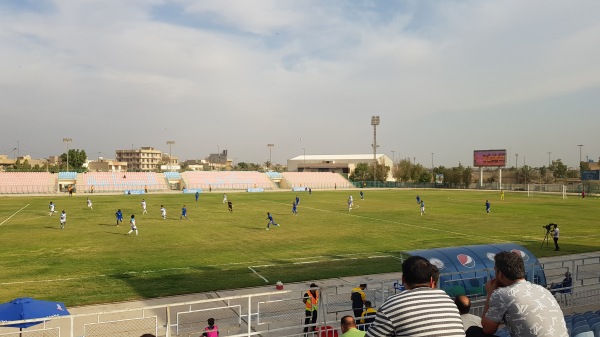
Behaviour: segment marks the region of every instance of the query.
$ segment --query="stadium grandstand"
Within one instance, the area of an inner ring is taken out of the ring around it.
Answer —
[[[297,189],[301,188],[322,189],[332,189],[339,188],[343,189],[350,188],[354,188],[354,185],[340,174],[339,173],[325,172],[285,172],[281,174],[280,188],[285,189]]]
[[[57,175],[46,172],[0,172],[0,194],[42,194],[55,193],[57,186]]]
[[[94,186],[94,191],[101,192],[120,192],[130,190],[165,191],[169,189],[164,175],[159,173],[151,172],[89,172],[78,174],[76,180],[76,190],[80,191],[90,191],[92,186]]]
[[[266,174],[255,171],[186,171],[181,174],[184,186],[188,189],[219,190],[244,190],[261,188],[264,190],[273,190],[277,188],[276,186],[269,178]]]
[[[198,294],[167,299],[152,299],[134,302],[70,308],[70,316],[50,317],[44,322],[21,331],[9,326],[21,321],[0,321],[0,336],[80,336],[139,336],[148,333],[158,336],[197,336],[202,333],[208,318],[214,318],[222,336],[261,336],[294,337],[307,336],[303,333],[304,305],[301,298],[308,289],[307,283],[295,283],[276,288],[272,285],[251,289],[226,290],[215,293]],[[554,292],[563,312],[570,337],[597,337],[600,329],[600,252],[552,258],[536,258],[528,251],[514,244],[496,245],[469,246],[408,252],[402,258],[417,252],[422,256],[436,257],[437,262],[450,262],[457,268],[466,268],[463,273],[442,272],[439,279],[450,279],[470,284],[474,271],[466,266],[460,266],[466,261],[474,263],[475,268],[485,267],[476,271],[485,281],[495,276],[493,268],[486,256],[490,251],[517,250],[527,261],[528,279],[542,285],[560,282],[559,272],[572,272],[573,283],[571,288]],[[350,277],[342,280],[338,278],[318,281],[319,293],[319,306],[316,333],[308,336],[340,336],[339,319],[352,313],[351,295],[353,287],[361,283],[367,284],[365,291],[366,298],[377,308],[389,297],[403,290],[399,285],[400,273]],[[469,296],[472,303],[471,314],[482,315],[486,294],[474,294]],[[449,252],[460,252],[474,259],[461,260],[460,255],[452,262]],[[505,327],[501,326],[495,336],[510,336]]]

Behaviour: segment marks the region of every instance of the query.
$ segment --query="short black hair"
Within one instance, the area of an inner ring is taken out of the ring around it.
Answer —
[[[437,283],[439,276],[439,269],[435,265],[431,264],[428,260],[423,257],[419,256],[409,256],[402,264],[402,268],[403,276],[405,283],[409,285],[420,284],[424,284],[429,283],[432,279]]]
[[[215,322],[215,319],[213,318],[209,318],[207,321],[207,322],[209,326],[213,326]]]
[[[503,273],[506,278],[513,281],[519,279],[525,278],[525,271],[524,262],[522,258],[516,253],[507,251],[503,251],[495,255],[494,259],[497,270]]]

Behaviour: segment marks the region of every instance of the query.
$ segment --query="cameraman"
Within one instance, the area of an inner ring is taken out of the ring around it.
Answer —
[[[557,224],[553,224],[554,227],[552,231],[552,235],[555,246],[555,251],[560,251],[558,243],[559,237],[559,233],[560,231]]]

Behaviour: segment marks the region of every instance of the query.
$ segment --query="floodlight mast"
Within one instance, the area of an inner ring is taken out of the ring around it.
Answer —
[[[63,138],[63,142],[66,143],[67,151],[67,163],[66,167],[68,173],[69,171],[69,142],[72,142],[72,138]]]
[[[172,145],[176,144],[175,143],[175,141],[170,140],[166,142],[169,146],[169,162],[168,171],[172,171]]]
[[[373,126],[374,130],[374,140],[372,146],[373,146],[374,164],[374,170],[373,181],[377,181],[376,180],[377,158],[376,157],[377,144],[376,137],[376,128],[380,123],[380,116],[372,116],[371,119],[371,125]]]

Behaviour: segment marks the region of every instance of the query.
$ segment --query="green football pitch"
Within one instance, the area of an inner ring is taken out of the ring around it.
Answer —
[[[312,196],[304,192],[228,193],[235,209],[230,213],[218,192],[201,194],[198,203],[191,194],[110,195],[32,196],[0,197],[0,302],[26,296],[61,301],[69,305],[93,304],[271,284],[280,281],[288,283],[344,276],[399,272],[402,252],[412,250],[467,245],[512,242],[523,245],[539,257],[595,251],[599,248],[599,200],[592,198],[581,199],[574,196],[564,200],[559,196],[507,192],[503,202],[498,191],[417,190],[365,190],[365,201],[360,201],[359,190],[346,191],[313,191]],[[546,232],[542,226],[556,222],[561,230],[561,252],[554,252],[552,239],[547,247],[542,245]],[[128,235],[130,214],[135,214],[139,235]],[[418,193],[423,198],[427,213],[421,217],[415,198]],[[268,211],[281,226],[266,231]],[[301,198],[297,216],[292,215],[292,202],[297,194]],[[65,230],[60,230],[59,215],[64,209],[68,216]],[[125,221],[117,227],[114,214],[120,207]],[[51,200],[56,204],[56,213],[48,217],[48,205]],[[347,199],[350,194],[354,197],[354,209],[348,212]],[[188,220],[179,220],[184,203],[188,210]],[[142,214],[141,203],[143,197],[148,203],[148,214]],[[160,214],[161,204],[168,210],[167,219],[163,220]],[[491,215],[485,212],[485,199],[491,201]],[[93,209],[88,209],[85,201],[88,196],[93,200]]]

